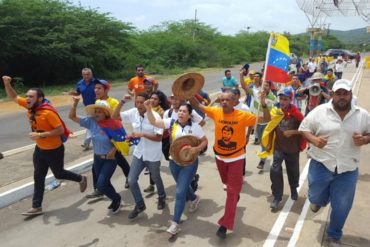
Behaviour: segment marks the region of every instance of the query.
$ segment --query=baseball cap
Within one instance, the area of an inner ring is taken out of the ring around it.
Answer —
[[[338,80],[334,83],[333,88],[332,88],[334,92],[335,92],[340,89],[343,89],[347,91],[351,91],[352,89],[352,85],[351,81],[350,81],[346,79],[342,79]]]
[[[145,84],[149,84],[148,85],[154,84],[154,79],[152,78],[147,78],[145,79],[144,79],[143,83]]]
[[[250,66],[248,65],[250,64],[246,64],[241,68],[245,68],[243,69],[248,70]]]
[[[104,80],[97,80],[96,83],[99,84],[103,85],[105,89],[109,91],[110,89],[110,85],[108,81]]]
[[[278,92],[278,96],[282,96],[289,97],[291,100],[293,96],[293,92],[292,92],[291,88],[286,87],[281,89]]]

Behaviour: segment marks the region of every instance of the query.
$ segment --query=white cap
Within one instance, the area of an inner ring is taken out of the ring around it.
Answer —
[[[345,79],[341,79],[336,81],[335,82],[332,89],[333,89],[334,93],[335,92],[339,89],[343,89],[347,91],[351,91],[352,89],[352,85],[351,81]]]

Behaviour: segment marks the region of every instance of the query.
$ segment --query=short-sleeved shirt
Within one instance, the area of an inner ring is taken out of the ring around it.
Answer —
[[[223,80],[223,87],[230,88],[238,87],[239,84],[238,83],[234,77],[232,75],[230,78],[224,77]]]
[[[93,145],[94,154],[101,155],[106,155],[113,147],[113,145],[109,138],[104,131],[104,130],[101,129],[96,120],[94,117],[81,117],[80,120],[80,126],[83,127],[87,128],[91,132],[91,136]]]
[[[146,112],[143,118],[135,107],[131,109],[120,113],[121,118],[123,122],[130,123],[132,124],[133,131],[139,133],[145,133],[153,135],[163,135],[163,129],[154,126],[149,122]],[[138,144],[135,148],[133,155],[139,159],[142,157],[144,161],[152,161],[150,162],[160,161],[162,156],[162,142],[160,141],[158,142],[150,140],[146,138],[141,138]],[[157,119],[162,119],[157,112],[153,112],[154,117]]]
[[[245,86],[249,87],[254,81],[255,80],[251,79],[249,76],[245,78],[244,81]]]
[[[108,104],[110,108],[110,109],[115,110],[116,107],[118,106],[119,102],[117,99],[110,97],[109,97],[106,99],[105,100]],[[96,100],[96,103],[100,102],[100,100]]]
[[[283,133],[284,131],[289,130],[298,130],[300,123],[296,118],[290,116],[288,117],[284,117],[275,129],[276,136],[275,143],[275,149],[281,151],[285,153],[296,153],[300,151],[300,147],[301,135],[294,135],[290,137],[286,137]]]
[[[76,86],[76,92],[80,95],[81,95],[83,100],[83,104],[86,106],[88,105],[95,104],[96,99],[95,90],[96,79],[93,78],[88,85],[83,79],[78,82]]]
[[[145,91],[144,84],[144,80],[148,78],[145,74],[143,77],[140,77],[136,76],[130,79],[128,86],[129,91],[130,90],[134,90],[135,95],[142,93]],[[159,83],[155,80],[153,80],[153,85],[155,85]]]
[[[253,84],[252,88],[253,94],[253,103],[251,109],[251,111],[253,114],[257,114],[260,102],[260,98],[262,87],[263,86],[257,87],[256,88]],[[265,99],[268,110],[269,109],[270,111],[274,105],[275,104],[277,99],[275,95],[270,91],[268,95],[267,94]],[[263,117],[263,111],[261,106],[258,115],[259,117]]]
[[[329,77],[327,74],[324,77],[324,82],[326,83],[326,87],[330,90],[332,90],[333,85],[337,78],[336,78],[335,74],[331,74],[333,75]]]
[[[365,134],[370,133],[370,114],[365,109],[351,104],[351,109],[342,120],[334,109],[331,101],[329,102],[318,106],[309,113],[304,119],[299,127],[299,131],[307,131],[316,136],[328,136],[328,144],[322,148],[318,148],[312,145],[308,152],[312,158],[324,164],[326,168],[333,172],[334,172],[337,167],[337,172],[341,173],[354,170],[359,166],[360,160],[360,147],[355,145],[352,137],[354,133]]]
[[[246,137],[246,127],[254,126],[256,122],[256,116],[250,113],[237,110],[235,110],[231,113],[227,114],[224,113],[222,108],[210,107],[205,107],[204,111],[214,122],[215,126],[214,145],[214,149],[215,153],[219,159],[225,160],[229,160],[235,158],[239,159],[244,158],[245,153]]]
[[[31,130],[38,133],[47,132],[57,128],[58,127],[63,125],[60,119],[57,114],[52,111],[48,110],[40,110],[35,113],[34,120],[30,118],[32,113],[28,110],[27,114],[30,124]],[[62,145],[61,136],[54,136],[50,137],[41,138],[36,140],[36,144],[40,149],[45,150],[50,150],[58,148]],[[19,105],[27,109],[26,99],[22,97],[18,96],[17,99]]]
[[[171,137],[172,141],[175,140],[180,137],[186,135],[192,135],[198,138],[199,139],[204,138],[205,134],[203,130],[199,124],[195,122],[188,122],[190,123],[184,126],[181,126],[178,122],[168,118],[163,120],[165,128],[166,129],[170,129],[171,125],[171,122],[174,121],[172,127],[172,129],[173,133],[171,133]],[[176,127],[173,126],[175,125]]]

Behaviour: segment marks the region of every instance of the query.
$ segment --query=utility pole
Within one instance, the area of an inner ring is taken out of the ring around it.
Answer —
[[[197,19],[197,9],[195,9],[194,23],[193,28],[193,38],[192,36],[194,42],[195,38],[196,29]]]

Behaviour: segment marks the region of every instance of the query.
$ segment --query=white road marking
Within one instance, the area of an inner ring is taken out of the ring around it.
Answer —
[[[287,218],[293,205],[294,201],[289,197],[279,215],[263,246],[266,247],[272,247],[274,246],[276,241]],[[297,189],[298,195],[307,177],[309,165],[309,159],[300,175],[299,183],[300,185]]]

